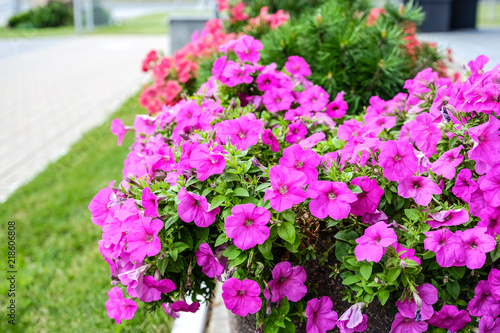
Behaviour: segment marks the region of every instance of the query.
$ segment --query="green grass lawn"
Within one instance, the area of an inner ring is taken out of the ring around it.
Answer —
[[[106,26],[96,26],[94,31],[90,34],[159,34],[164,35],[168,33],[169,29],[167,22],[168,16],[207,16],[209,13],[201,11],[195,12],[179,11],[168,13],[157,13],[134,18],[110,25]],[[0,38],[31,38],[53,36],[75,35],[75,31],[73,26],[65,26],[64,27],[37,29],[12,29],[5,27],[0,27]],[[83,34],[89,34],[84,31]]]
[[[487,3],[483,3],[479,5],[478,10],[478,26],[483,27],[493,27],[491,26],[499,27],[500,25],[500,3],[497,2],[493,8],[494,8],[493,14],[494,19],[492,21],[491,19],[492,13],[491,9],[491,5]]]
[[[87,206],[95,194],[112,180],[120,181],[123,163],[134,136],[129,132],[121,147],[116,146],[116,137],[110,133],[110,119],[104,124],[90,131],[63,156],[26,185],[18,189],[4,204],[0,204],[0,220],[2,224],[0,231],[2,261],[4,272],[7,266],[7,221],[16,220],[17,231],[16,284],[17,325],[13,327],[7,323],[4,306],[9,300],[7,296],[7,284],[4,276],[0,285],[0,303],[2,307],[0,325],[0,332],[119,332],[170,332],[171,321],[163,311],[153,314],[147,312],[144,305],[140,303],[134,319],[118,325],[108,318],[105,306],[108,291],[111,287],[109,278],[110,272],[108,265],[98,252],[97,242],[101,237],[101,228],[92,224]],[[142,113],[137,95],[130,98],[111,118],[119,117],[127,124],[131,124],[136,113]]]

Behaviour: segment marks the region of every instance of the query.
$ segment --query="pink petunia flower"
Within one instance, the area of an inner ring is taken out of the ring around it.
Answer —
[[[191,304],[188,304],[184,301],[180,300],[175,302],[171,305],[173,311],[178,312],[189,312],[193,313],[197,312],[200,307],[200,303],[196,301]]]
[[[337,322],[337,325],[341,333],[345,333],[362,332],[367,329],[367,322],[368,318],[366,314],[362,314],[361,310],[365,305],[365,303],[361,302],[353,305],[346,311],[340,317]]]
[[[204,143],[199,145],[191,152],[190,159],[190,166],[196,169],[197,175],[198,180],[203,181],[213,174],[222,174],[225,168],[226,164],[225,158],[221,153],[225,151],[222,146],[217,146],[213,147],[211,151],[208,144]]]
[[[157,235],[160,230],[164,227],[164,223],[158,219],[153,219],[150,217],[144,217],[134,223],[133,228],[127,235],[127,251],[130,255],[131,260],[138,262],[142,261],[147,256],[154,256],[160,252],[161,248],[161,242]]]
[[[322,132],[317,132],[302,140],[297,143],[304,149],[309,149],[315,147],[317,143],[321,141],[325,141],[326,137],[324,133]]]
[[[326,114],[332,118],[342,118],[346,113],[348,109],[348,105],[344,100],[343,96],[344,96],[340,91],[336,96],[334,100],[327,105],[326,110]]]
[[[191,304],[188,304],[184,301],[179,300],[179,301],[174,302],[173,304],[167,303],[163,303],[162,306],[168,316],[175,319],[180,317],[179,312],[189,312],[193,313],[197,312],[200,307],[200,303],[196,301]]]
[[[463,248],[465,255],[465,263],[468,269],[477,269],[481,268],[484,264],[486,260],[486,253],[490,252],[494,250],[496,246],[496,242],[494,238],[490,235],[486,233],[486,228],[482,228],[477,226],[472,229],[467,229],[461,234],[461,238],[463,243]]]
[[[244,281],[234,278],[228,278],[221,287],[223,291],[222,295],[226,308],[235,314],[243,317],[250,313],[255,314],[262,306],[262,301],[260,297],[261,290],[257,282],[246,278]]]
[[[357,239],[356,240],[357,245],[355,249],[355,254],[358,261],[367,260],[367,261],[378,262],[382,259],[387,247],[397,242],[397,237],[395,231],[387,224],[383,222],[379,222],[369,227],[365,230],[364,235]]]
[[[480,185],[480,189],[484,192],[483,195],[485,200],[490,206],[495,207],[500,206],[500,164],[496,164],[498,165],[493,166],[491,170],[487,172],[486,177],[482,181]]]
[[[444,305],[440,311],[436,311],[433,316],[428,322],[432,325],[436,327],[447,329],[451,332],[457,332],[467,325],[472,320],[466,310],[459,311],[455,306],[451,305]]]
[[[140,134],[149,135],[153,135],[156,131],[155,117],[151,117],[147,115],[136,115],[136,117],[133,126],[135,130],[137,135],[142,135]]]
[[[268,282],[271,294],[271,302],[276,302],[287,296],[288,301],[297,302],[301,300],[307,294],[307,288],[304,284],[307,278],[306,272],[302,266],[294,266],[293,268],[291,263],[287,261],[282,261],[273,268],[272,275],[273,279],[269,283]]]
[[[310,149],[304,149],[299,145],[293,145],[283,150],[283,158],[280,158],[279,165],[283,166],[287,168],[291,171],[297,171],[304,174],[306,176],[307,180],[306,184],[309,184],[314,181],[318,178],[318,172],[317,168],[320,163],[320,158],[315,152]]]
[[[496,300],[500,302],[500,270],[498,269],[492,269],[489,274],[488,277],[488,282],[490,289],[491,293]]]
[[[269,112],[276,112],[286,110],[288,110],[294,100],[294,98],[291,93],[287,89],[283,88],[277,88],[271,89],[266,91],[263,96],[263,102],[265,106]]]
[[[288,73],[289,73],[293,76],[304,76],[306,77],[312,74],[309,66],[305,60],[302,57],[298,56],[290,56],[284,66],[284,67]]]
[[[437,303],[438,299],[438,291],[433,285],[428,283],[424,283],[416,288],[419,297],[421,302],[420,311],[421,316],[421,320],[427,320],[431,318],[434,313],[433,304]],[[402,301],[397,300],[396,305],[400,314],[406,318],[414,319],[416,317],[418,306],[414,296],[411,301],[406,298]]]
[[[415,141],[416,146],[424,153],[426,157],[430,157],[434,154],[437,154],[437,145],[441,139],[443,133],[436,126],[433,121],[433,117],[428,113],[422,113],[415,118],[417,119],[407,124],[410,131],[411,138]]]
[[[383,176],[392,181],[399,181],[413,175],[418,170],[418,160],[416,156],[412,145],[404,141],[399,140],[397,141],[389,141],[382,145],[379,157],[379,163],[383,170]]]
[[[142,204],[142,205],[145,209],[144,214],[145,216],[158,217],[158,199],[154,193],[153,194],[149,188],[150,187],[145,187],[143,190],[141,198]]]
[[[126,127],[124,126],[122,121],[119,119],[114,119],[111,124],[111,130],[112,134],[117,136],[118,138],[118,146],[121,146],[122,144],[123,139],[127,131]]]
[[[280,150],[280,146],[279,142],[272,132],[272,130],[270,129],[266,129],[261,135],[263,143],[270,146],[271,151],[275,152],[279,152]]]
[[[479,322],[479,333],[496,333],[500,332],[500,318],[496,318],[488,316],[482,316]]]
[[[495,237],[495,235],[500,235],[500,208],[496,207],[487,207],[482,209],[479,215],[480,219],[478,223],[478,227],[485,227],[487,230],[487,234],[491,235],[491,236]]]
[[[152,276],[148,275],[143,278],[142,284],[140,284],[134,289],[139,299],[140,300],[147,303],[159,300],[161,299],[161,295],[162,293],[166,294],[176,289],[175,285],[173,281],[169,279],[163,279],[158,281]]]
[[[458,225],[463,224],[469,221],[469,213],[464,209],[454,210],[442,211],[428,215],[430,216],[428,217],[433,219],[426,222],[432,227],[430,228],[437,228],[445,226],[454,226]]]
[[[307,134],[308,131],[306,126],[299,120],[288,125],[288,133],[285,138],[286,142],[292,144],[296,143],[300,140],[304,139]]]
[[[420,258],[416,257],[415,254],[415,250],[406,248],[400,244],[396,242],[393,246],[400,259],[407,259],[415,261],[418,265],[421,265],[421,261]]]
[[[469,151],[469,158],[474,161],[476,161],[476,170],[479,174],[483,174],[489,170],[493,166],[500,163],[500,137],[498,134],[500,127],[500,120],[493,116],[490,116],[489,121],[485,123],[469,129],[469,135],[475,142],[474,148]]]
[[[333,306],[333,303],[329,297],[324,296],[319,299],[315,298],[311,299],[307,304],[306,309],[306,319],[307,317],[306,332],[309,333],[326,333],[327,331],[332,329],[336,326],[336,322],[338,318],[338,314],[332,310]]]
[[[338,138],[344,141],[351,143],[360,143],[366,140],[364,137],[367,129],[361,122],[354,119],[349,119],[351,120],[344,121],[338,128],[337,134]]]
[[[274,73],[270,72],[271,73],[262,73],[256,78],[257,87],[260,91],[264,91],[270,90],[276,88],[278,88],[279,83],[279,79],[278,78]]]
[[[202,268],[202,272],[209,277],[213,278],[222,274],[224,270],[224,266],[220,263],[218,259],[214,254],[209,244],[205,243],[201,243],[199,247],[198,251],[196,251],[196,256],[197,262]]]
[[[226,120],[215,125],[216,135],[224,145],[230,140],[226,139],[229,137],[232,145],[236,145],[238,149],[244,150],[258,143],[259,137],[263,130],[263,121],[260,119],[256,119],[255,114],[248,114],[237,119]]]
[[[381,198],[385,191],[380,187],[375,179],[370,179],[367,176],[354,178],[351,182],[351,185],[356,185],[360,187],[363,192],[357,194],[357,200],[351,204],[351,213],[355,215],[360,216],[364,215],[368,213],[374,213],[377,208]]]
[[[231,210],[232,215],[227,217],[225,223],[225,230],[228,238],[233,239],[235,246],[243,250],[250,249],[258,244],[262,244],[269,238],[270,230],[267,226],[271,217],[271,213],[266,208],[258,207],[251,203],[234,206]]]
[[[306,184],[307,178],[304,173],[292,170],[280,165],[276,165],[271,168],[269,172],[270,177],[271,187],[267,189],[264,198],[266,200],[270,200],[270,204],[273,209],[279,212],[281,212],[290,208],[294,205],[302,202],[308,197],[302,187]]]
[[[114,181],[109,183],[108,187],[101,189],[93,198],[90,203],[88,207],[92,215],[91,220],[95,225],[102,226],[102,225],[108,216],[110,208],[113,204],[118,202],[117,199],[116,193],[113,189]]]
[[[195,225],[199,227],[207,227],[214,223],[216,216],[220,211],[219,207],[209,210],[209,205],[206,198],[191,192],[187,192],[184,187],[180,189],[177,197],[180,202],[177,206],[177,211],[180,218],[185,222],[189,223],[194,221]]]
[[[301,93],[299,100],[300,105],[307,110],[316,111],[320,111],[324,110],[329,100],[329,95],[322,87],[318,86],[312,86]]]
[[[475,288],[475,294],[473,299],[469,302],[467,306],[467,310],[471,316],[479,317],[484,316],[498,317],[500,314],[500,303],[491,293],[489,284],[487,280],[481,280]]]
[[[259,51],[263,49],[263,44],[258,40],[251,36],[243,35],[237,39],[234,47],[234,51],[238,56],[243,63],[247,61],[253,64],[257,64],[260,59],[260,55]]]
[[[461,260],[463,256],[463,252],[461,251],[462,243],[460,236],[457,236],[452,232],[446,228],[435,231],[429,231],[424,233],[427,238],[424,241],[424,248],[433,252],[436,254],[436,260],[438,264],[442,267],[450,267],[454,265],[457,260]]]
[[[428,324],[424,321],[417,321],[413,318],[404,317],[401,313],[397,313],[395,318],[391,326],[391,333],[420,333],[427,332]]]
[[[113,287],[108,293],[109,300],[107,300],[105,305],[108,313],[109,318],[114,319],[117,324],[121,324],[122,319],[129,320],[133,318],[137,308],[136,302],[131,299],[124,298],[122,290],[117,287]]]
[[[461,169],[456,179],[454,187],[452,189],[453,194],[462,199],[466,202],[470,203],[472,194],[479,186],[475,181],[471,179],[472,177],[472,172],[468,169]]]
[[[351,204],[357,200],[356,194],[353,194],[349,189],[345,183],[325,181],[313,181],[307,189],[306,193],[311,200],[309,206],[312,215],[320,219],[323,219],[329,216],[333,219],[342,219],[347,217],[351,210]]]
[[[456,171],[456,167],[462,162],[464,157],[459,153],[464,146],[459,146],[448,151],[442,154],[436,161],[431,164],[431,168],[434,173],[438,175],[442,175],[445,179],[453,179],[455,175]]]
[[[427,206],[432,200],[432,194],[441,194],[442,192],[439,186],[430,179],[426,177],[418,176],[410,176],[403,179],[398,185],[398,193],[401,197],[406,198],[413,198],[415,202],[419,205],[423,206]]]

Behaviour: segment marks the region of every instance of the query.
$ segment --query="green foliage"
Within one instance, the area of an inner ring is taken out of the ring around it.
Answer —
[[[411,78],[421,69],[434,66],[434,62],[440,58],[434,49],[423,47],[414,60],[406,51],[405,30],[411,22],[419,23],[423,17],[419,9],[410,6],[402,13],[395,7],[388,3],[385,7],[387,14],[381,14],[373,26],[366,24],[370,10],[369,1],[353,0],[351,1],[329,1],[313,12],[297,19],[292,17],[291,21],[263,36],[262,63],[276,63],[280,69],[291,55],[298,55],[304,58],[311,67],[312,74],[309,78],[316,84],[321,85],[333,97],[340,91],[346,91],[345,99],[349,105],[349,113],[359,113],[372,95],[377,95],[384,99],[390,99],[401,90],[405,80]]]
[[[58,1],[51,1],[45,6],[41,6],[13,16],[8,21],[8,26],[12,28],[42,28],[55,27],[72,24],[72,12],[68,6]]]
[[[253,17],[258,16],[262,7],[267,6],[270,13],[274,13],[281,9],[290,14],[290,16],[299,16],[323,4],[327,0],[244,0],[245,5],[250,9],[250,16]]]

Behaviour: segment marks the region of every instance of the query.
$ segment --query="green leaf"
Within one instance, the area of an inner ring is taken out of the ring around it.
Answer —
[[[359,186],[355,185],[348,185],[348,187],[352,193],[357,194],[364,192],[362,190]]]
[[[178,214],[173,214],[175,215],[170,216],[165,223],[165,230],[168,230],[170,227],[171,226],[179,220],[179,218]]]
[[[385,191],[384,194],[384,196],[386,200],[389,204],[391,204],[392,196],[392,192],[390,191]]]
[[[219,195],[214,198],[213,198],[211,203],[210,206],[209,210],[215,209],[216,208],[220,206],[226,199],[227,198],[223,195]]]
[[[211,230],[207,227],[203,228],[197,227],[194,229],[194,233],[197,238],[201,240],[208,240],[209,235],[210,231]]]
[[[173,260],[176,261],[177,261],[178,255],[178,251],[175,249],[171,249],[173,250],[168,251],[169,256],[172,257]]]
[[[168,262],[168,257],[166,256],[162,259],[157,261],[157,266],[160,271],[161,275],[163,275],[167,266]]]
[[[388,273],[388,281],[390,282],[394,282],[399,276],[401,272],[401,269],[396,267],[394,267],[390,269]]]
[[[226,235],[226,234],[222,233],[224,234],[220,234],[217,238],[215,243],[215,247],[217,247],[228,241],[229,241],[229,239]]]
[[[256,206],[258,206],[258,202],[259,203],[257,198],[251,197],[246,197],[244,198],[243,199],[241,203],[243,203],[241,204],[251,203],[255,205]]]
[[[348,241],[357,239],[360,236],[354,231],[350,231],[342,230],[335,234],[335,238],[344,241]]]
[[[293,222],[291,223],[295,222],[296,215],[293,211],[289,210],[282,212],[283,217],[286,221]]]
[[[419,211],[415,209],[405,209],[404,211],[406,216],[411,220],[414,221],[418,221],[420,216],[420,211]]]
[[[465,266],[453,266],[452,269],[457,276],[457,277],[461,279],[465,274],[466,268]]]
[[[284,240],[292,244],[294,243],[296,235],[295,229],[293,225],[291,223],[287,222],[283,222],[277,229],[278,233],[279,236]]]
[[[230,261],[230,267],[238,266],[239,265],[246,261],[248,257],[248,254],[246,252],[242,252],[240,255],[233,260]]]
[[[497,246],[497,248],[491,252],[490,253],[493,263],[494,262],[498,259],[500,258],[500,247]]]
[[[223,179],[227,182],[236,181],[241,181],[241,179],[239,175],[233,174],[228,174],[224,173],[223,175]]]
[[[286,322],[285,325],[286,326],[283,330],[283,328],[278,332],[283,333],[294,333],[296,332],[296,328],[294,324],[291,322]]]
[[[272,260],[274,258],[272,253],[271,252],[272,247],[272,243],[270,239],[268,238],[263,244],[259,244],[258,247],[259,250],[265,259]]]
[[[239,256],[241,252],[241,250],[236,247],[237,246],[231,245],[224,251],[224,256],[228,258],[230,260],[232,260]]]
[[[235,189],[233,194],[234,196],[243,197],[248,197],[249,195],[248,191],[245,189],[240,187]]]
[[[369,280],[369,279],[371,275],[373,266],[370,264],[365,264],[360,267],[360,272],[362,276],[365,280]]]
[[[363,279],[360,276],[352,275],[350,276],[349,276],[344,279],[343,280],[342,284],[347,285],[355,284],[356,283],[361,281]]]
[[[187,244],[182,242],[175,242],[174,244],[174,248],[180,253],[184,251],[185,250],[189,249],[191,247]]]
[[[460,293],[460,284],[456,281],[450,281],[446,284],[446,288],[449,294],[455,299],[457,299]]]
[[[278,313],[283,316],[285,316],[289,313],[290,307],[289,301],[286,299],[284,299],[280,301],[280,304],[278,308]]]
[[[335,255],[338,261],[342,262],[344,257],[349,255],[349,251],[351,248],[351,246],[349,244],[341,242],[336,242],[335,249]]]
[[[384,306],[388,299],[390,294],[388,290],[386,289],[381,289],[383,290],[379,290],[377,294],[378,297],[382,306]]]
[[[259,192],[266,189],[270,187],[270,183],[265,183],[261,184],[256,187],[256,191]]]

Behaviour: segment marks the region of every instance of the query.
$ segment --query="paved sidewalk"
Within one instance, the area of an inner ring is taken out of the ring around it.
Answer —
[[[483,54],[488,56],[490,60],[488,64],[485,68],[489,70],[500,63],[500,28],[482,28],[475,30],[464,30],[447,32],[425,33],[421,33],[417,36],[420,40],[433,42],[437,42],[438,47],[441,49],[451,48],[454,62],[459,66],[466,65],[470,60],[474,60],[478,56]]]
[[[0,40],[0,130],[0,202],[4,201],[11,192],[41,171],[50,163],[65,153],[69,147],[79,139],[83,133],[100,124],[133,93],[139,90],[146,77],[140,70],[141,60],[151,48],[166,50],[168,38],[160,36],[84,36],[26,40]]]

